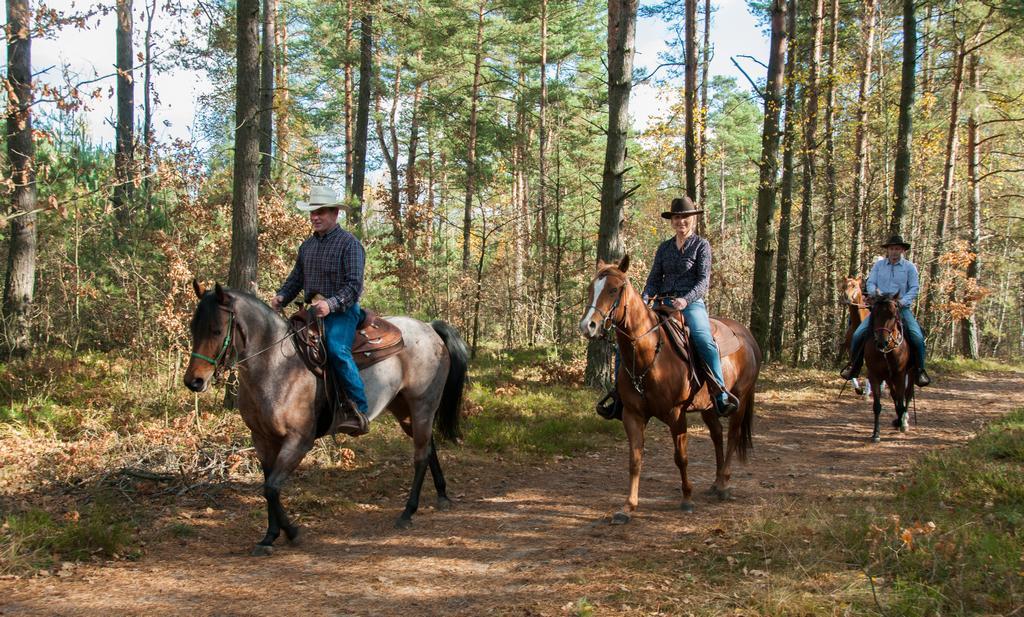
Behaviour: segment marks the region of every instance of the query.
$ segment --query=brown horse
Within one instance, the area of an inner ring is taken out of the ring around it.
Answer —
[[[873,340],[865,342],[864,357],[873,398],[874,428],[871,440],[876,443],[880,441],[881,386],[883,382],[888,385],[891,397],[895,405],[897,416],[892,425],[904,433],[908,429],[907,408],[914,395],[914,380],[911,369],[912,355],[904,335],[900,312],[899,294],[877,295],[873,298],[869,317]]]
[[[730,417],[727,451],[723,449],[723,429],[706,386],[696,383],[689,365],[673,352],[661,316],[647,307],[627,276],[629,261],[628,254],[619,264],[608,264],[599,260],[597,273],[589,288],[590,303],[579,325],[582,335],[592,339],[599,337],[608,329],[614,327],[621,358],[617,379],[618,393],[624,405],[623,421],[630,445],[630,480],[629,493],[622,511],[614,515],[612,523],[627,523],[638,505],[639,480],[642,464],[645,428],[651,418],[658,418],[668,425],[674,438],[675,461],[680,472],[683,498],[681,509],[686,512],[693,512],[692,486],[687,476],[687,428],[686,411],[699,411],[709,430],[715,448],[716,478],[709,492],[724,500],[732,497],[729,485],[731,463],[734,455],[744,462],[752,445],[752,422],[754,410],[754,388],[762,360],[761,351],[747,328],[731,319],[719,319],[720,326],[731,330],[739,339],[739,349],[721,359],[727,388],[739,399],[738,409]]]
[[[844,349],[848,358],[851,353],[851,344],[853,333],[864,320],[868,318],[869,308],[862,291],[863,277],[859,275],[855,277],[846,277],[840,285],[840,303],[847,305],[849,311],[848,324],[844,337]],[[866,383],[867,389],[862,386],[856,376],[850,380],[853,388],[859,395],[871,395],[870,381]]]

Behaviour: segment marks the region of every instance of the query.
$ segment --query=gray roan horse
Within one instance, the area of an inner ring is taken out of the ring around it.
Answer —
[[[285,320],[254,295],[216,285],[212,292],[192,283],[199,302],[192,319],[193,354],[184,376],[185,386],[196,392],[206,391],[214,377],[235,362],[238,375],[238,409],[251,432],[254,447],[264,473],[264,490],[268,512],[268,526],[265,537],[254,547],[253,554],[269,554],[282,529],[290,541],[296,540],[300,528],[291,524],[280,499],[280,489],[324,430],[322,418],[318,428],[318,418],[327,408],[323,384],[304,364]],[[468,349],[454,328],[439,320],[430,324],[408,317],[389,318],[402,332],[406,346],[401,352],[361,371],[369,404],[369,418],[373,420],[388,408],[414,442],[414,477],[407,503],[395,526],[407,528],[418,505],[425,474],[429,466],[438,496],[438,509],[451,508],[432,435],[436,417],[438,430],[445,439],[458,438],[461,401],[467,371]]]

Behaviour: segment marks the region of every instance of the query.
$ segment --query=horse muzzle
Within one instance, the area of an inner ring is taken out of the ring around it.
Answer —
[[[579,323],[578,329],[583,336],[589,339],[594,339],[598,337],[601,331],[600,323],[594,318],[584,317]]]
[[[211,380],[198,377],[192,377],[186,376],[184,380],[185,386],[190,390],[197,393],[201,393],[208,389]]]

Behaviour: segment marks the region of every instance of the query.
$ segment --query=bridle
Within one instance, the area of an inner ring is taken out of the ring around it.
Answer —
[[[602,331],[607,335],[613,329],[630,340],[633,354],[632,366],[637,367],[636,348],[636,343],[648,335],[660,329],[663,323],[659,316],[655,325],[640,335],[634,336],[622,326],[628,314],[626,304],[623,300],[626,286],[631,284],[627,278],[621,286],[614,302],[606,313],[594,304],[589,305],[588,309],[592,309],[602,316]],[[644,395],[644,388],[643,383],[648,373],[653,369],[662,348],[663,342],[659,336],[656,346],[654,357],[644,370],[639,372],[631,371],[626,363],[621,364],[629,377],[634,388],[639,394]],[[614,314],[621,307],[622,313],[620,320],[614,320]]]
[[[298,329],[290,329],[288,334],[258,351],[238,360],[232,334],[236,325],[235,311],[218,304],[218,309],[228,313],[228,320],[227,331],[221,344],[217,355],[213,358],[197,352],[191,352],[191,357],[197,358],[206,361],[214,367],[213,379],[215,383],[221,380],[225,371],[232,371],[238,366],[255,357],[265,352],[291,337],[308,328],[308,324]],[[234,361],[229,361],[229,349],[234,357]],[[244,340],[244,332],[240,330]]]
[[[876,349],[883,354],[887,354],[891,353],[897,349],[903,344],[904,340],[902,325],[902,321],[897,313],[893,318],[896,324],[894,328],[874,328]],[[879,346],[879,333],[885,334],[885,345]],[[872,315],[872,322],[874,319],[874,315]]]

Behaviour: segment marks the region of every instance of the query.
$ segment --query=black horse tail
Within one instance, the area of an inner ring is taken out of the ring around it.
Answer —
[[[747,462],[749,452],[753,449],[753,436],[754,400],[754,387],[752,384],[749,392],[745,394],[743,404],[744,410],[739,433],[739,440],[737,446],[736,453],[740,462],[745,463]]]
[[[435,332],[440,336],[449,352],[450,366],[436,418],[437,428],[442,437],[450,441],[456,441],[461,437],[460,422],[463,393],[467,378],[468,364],[470,355],[468,348],[456,329],[442,320],[436,320],[430,323]]]

